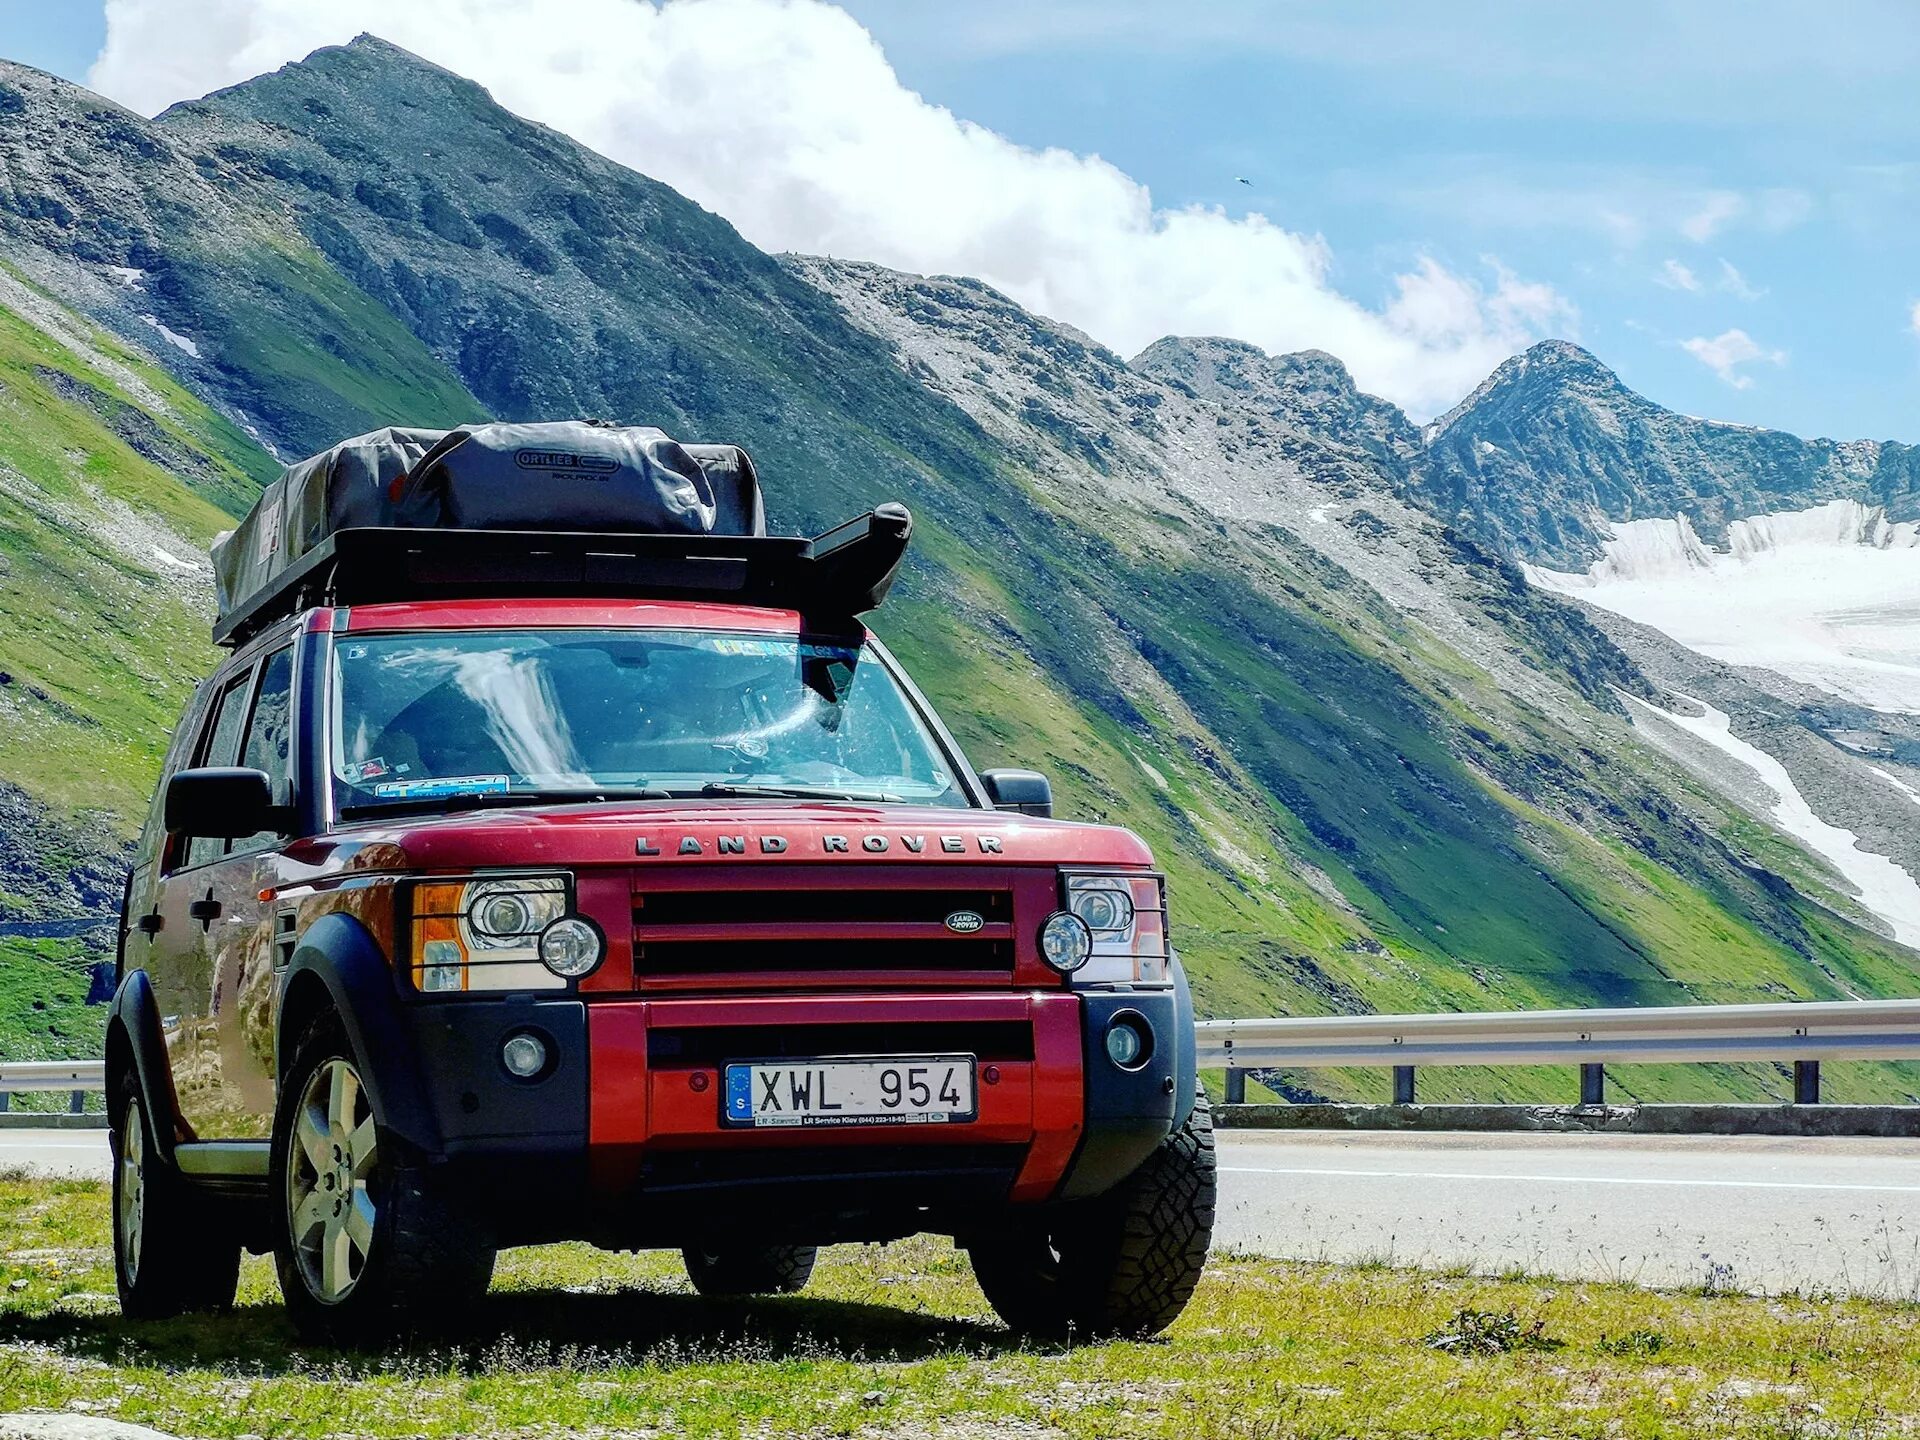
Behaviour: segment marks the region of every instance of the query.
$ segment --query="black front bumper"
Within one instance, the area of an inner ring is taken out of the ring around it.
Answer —
[[[1182,1053],[1192,1050],[1190,1019],[1183,1032],[1181,1008],[1175,991],[1128,992],[1089,992],[1082,995],[1082,1028],[1086,1132],[1057,1194],[1060,1200],[1084,1199],[1105,1192],[1134,1172],[1171,1132],[1183,1114],[1179,1093]],[[1106,1039],[1108,1028],[1123,1016],[1133,1017],[1152,1038],[1145,1058],[1133,1069],[1121,1069],[1107,1055]]]
[[[402,1019],[422,1081],[417,1091],[435,1133],[419,1141],[456,1175],[461,1193],[487,1215],[502,1244],[575,1238],[588,1189],[589,1062],[585,1005],[576,999],[537,1000],[515,997],[404,1005]],[[501,1057],[506,1040],[519,1033],[533,1033],[547,1046],[551,1066],[536,1078],[523,1079],[508,1072]]]

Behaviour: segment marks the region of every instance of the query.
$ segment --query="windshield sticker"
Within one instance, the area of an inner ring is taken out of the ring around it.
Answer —
[[[729,637],[714,637],[708,646],[714,653],[731,656],[775,657],[793,652],[792,642]]]
[[[381,798],[439,798],[449,796],[509,793],[510,787],[509,778],[503,775],[494,775],[384,782],[373,787],[374,796]]]
[[[713,653],[730,656],[823,658],[852,660],[856,658],[856,650],[844,645],[826,645],[796,642],[784,639],[766,639],[731,636],[715,636],[705,641],[704,647]]]
[[[357,778],[363,781],[377,778],[388,773],[388,767],[383,758],[372,758],[359,765],[357,771]]]

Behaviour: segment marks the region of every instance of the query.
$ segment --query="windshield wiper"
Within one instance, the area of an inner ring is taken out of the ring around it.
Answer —
[[[670,791],[656,787],[604,787],[598,788],[529,790],[501,792],[497,791],[436,796],[403,797],[354,803],[340,807],[339,813],[342,819],[379,815],[396,815],[429,812],[455,812],[486,807],[564,804],[581,804],[630,799],[661,800],[675,798]]]
[[[904,803],[903,798],[885,791],[779,784],[742,783],[710,781],[700,787],[696,793],[704,798],[769,797],[891,803]]]

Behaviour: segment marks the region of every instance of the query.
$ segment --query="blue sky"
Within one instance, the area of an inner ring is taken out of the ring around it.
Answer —
[[[1579,7],[1514,3],[1255,4],[978,0],[962,8],[907,0],[844,0],[885,54],[881,68],[845,62],[846,88],[880,87],[867,111],[889,113],[891,82],[1030,151],[1069,150],[1079,167],[1057,193],[1092,213],[1117,196],[1086,177],[1095,155],[1150,190],[1155,227],[1195,206],[1238,222],[1189,248],[1232,265],[1297,264],[1313,272],[1270,298],[1288,314],[1248,317],[1246,337],[1271,347],[1322,342],[1416,411],[1441,406],[1496,354],[1534,334],[1565,334],[1588,345],[1641,392],[1685,412],[1841,437],[1920,438],[1920,6],[1852,2],[1841,11],[1761,0]],[[937,243],[835,183],[832,226],[763,209],[755,192],[705,184],[697,158],[658,143],[645,112],[621,113],[573,132],[733,217],[752,239],[924,268],[969,268],[1127,351],[1162,323],[1233,330],[1231,302],[1112,310],[1072,286],[1071,216],[1050,216],[1035,249],[1054,248],[1053,270],[993,246]],[[97,0],[0,0],[0,53],[85,81],[106,36]],[[128,30],[125,56],[98,77],[116,97],[152,109],[190,76],[204,88],[258,67],[271,46],[254,33],[219,65],[139,68],[153,44]],[[943,133],[929,150],[942,193],[973,183],[1009,188],[980,154]],[[811,26],[766,63],[830,65],[850,27]],[[511,81],[418,38],[392,37],[478,77],[517,110]],[[129,11],[185,25],[212,0],[118,0]],[[1149,289],[1198,262],[1164,255],[1117,268]],[[271,33],[290,58],[329,33],[281,15]],[[1242,245],[1249,225],[1286,233],[1291,249]],[[1407,275],[1458,277],[1458,286],[1425,285],[1395,307]],[[678,45],[726,47],[726,33],[680,28]],[[782,113],[807,115],[831,102],[810,90]],[[583,24],[610,0],[566,0]],[[998,217],[998,229],[1025,236],[1030,215]],[[261,12],[297,9],[303,0],[261,0]],[[1311,318],[1320,304],[1366,312]],[[1046,157],[1027,157],[1024,174],[1045,173]]]

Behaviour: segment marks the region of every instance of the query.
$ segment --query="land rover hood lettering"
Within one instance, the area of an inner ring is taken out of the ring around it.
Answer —
[[[789,837],[768,832],[752,837],[736,834],[715,837],[715,854],[744,855],[755,845],[762,856],[795,853]],[[710,851],[699,836],[682,835],[676,841],[651,835],[637,836],[635,853],[641,857],[706,855]],[[928,836],[922,833],[891,836],[877,831],[858,836],[859,854],[893,854],[895,839],[906,853],[919,856],[928,852]],[[822,835],[818,837],[819,854],[854,855],[855,838],[845,835]],[[1004,854],[1003,838],[997,834],[975,834],[975,849],[982,854]],[[941,854],[967,854],[967,837],[949,834],[937,836]]]

